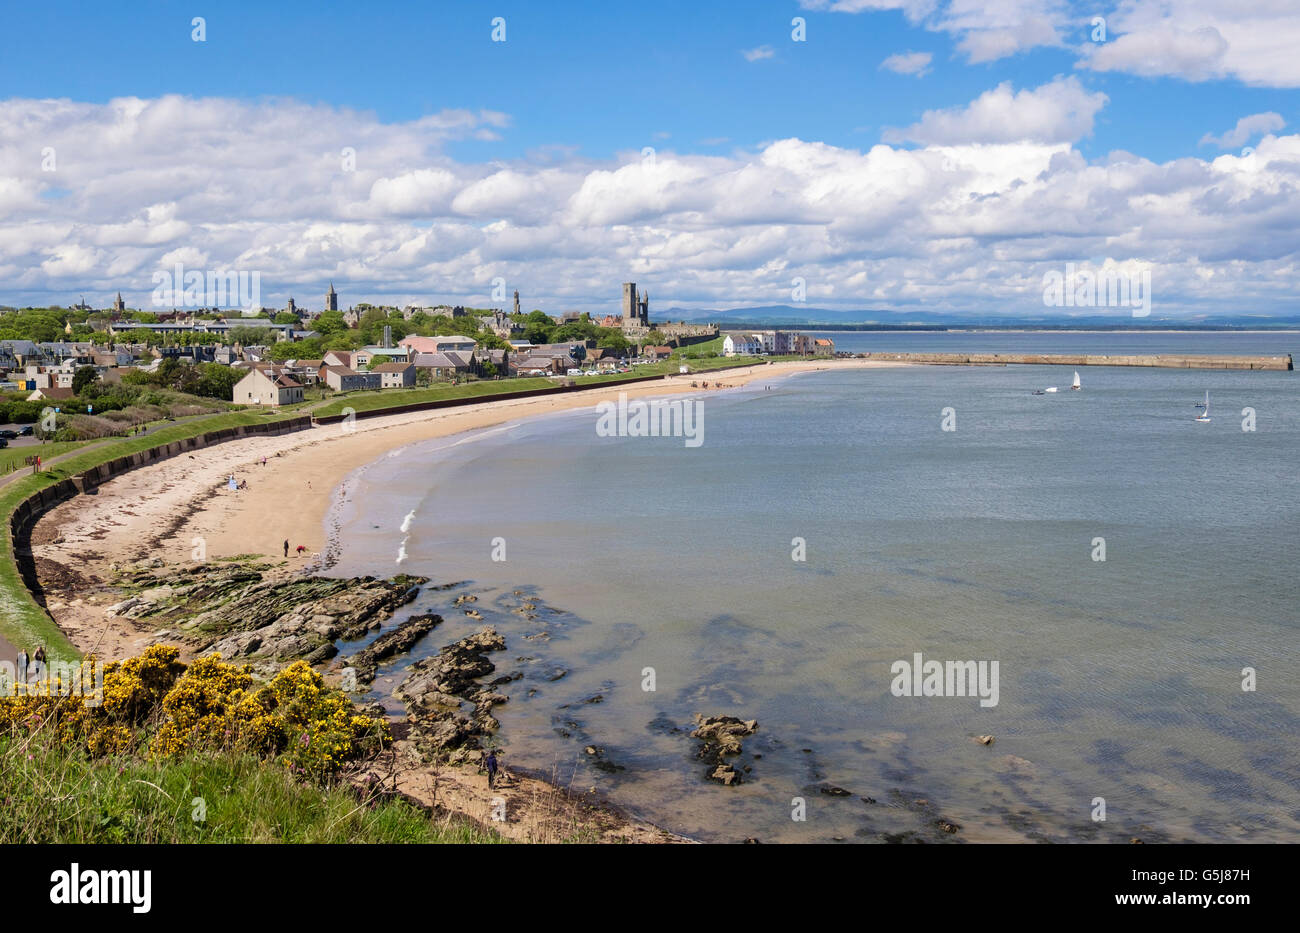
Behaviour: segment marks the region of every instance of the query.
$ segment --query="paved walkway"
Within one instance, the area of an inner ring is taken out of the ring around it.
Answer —
[[[61,462],[89,451],[109,446],[118,442],[142,436],[147,436],[163,428],[212,416],[211,414],[186,416],[175,420],[151,423],[142,431],[133,435],[111,437],[102,439],[65,452],[48,459],[42,458],[42,471]],[[0,489],[24,477],[32,475],[32,471],[22,466],[0,479]],[[39,455],[42,445],[32,445],[31,450],[33,455]]]

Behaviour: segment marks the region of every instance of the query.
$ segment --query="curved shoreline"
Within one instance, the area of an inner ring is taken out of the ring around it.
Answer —
[[[94,496],[78,496],[43,515],[33,530],[33,558],[64,576],[63,585],[47,585],[49,613],[78,649],[119,656],[131,654],[149,635],[133,628],[128,621],[104,614],[113,597],[100,594],[115,565],[154,558],[173,564],[260,554],[289,572],[317,568],[327,552],[326,519],[347,476],[394,450],[416,443],[545,414],[587,408],[625,393],[629,399],[705,391],[691,386],[691,381],[724,379],[727,387],[817,370],[895,367],[908,364],[854,359],[777,362],[712,374],[678,375],[650,383],[609,386],[581,393],[523,399],[497,399],[457,408],[358,419],[355,423],[323,426],[285,436],[237,440],[135,470],[99,486]],[[229,474],[248,481],[248,489],[231,493],[224,483]],[[308,559],[293,556],[301,544]],[[283,557],[284,541],[290,542],[290,557]]]

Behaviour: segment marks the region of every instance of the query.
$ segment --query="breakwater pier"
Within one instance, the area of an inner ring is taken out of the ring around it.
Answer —
[[[1016,364],[1081,366],[1122,366],[1220,370],[1290,371],[1294,369],[1291,355],[1270,356],[1230,355],[1145,354],[1137,355],[986,353],[946,352],[898,352],[876,351],[854,354],[859,357],[874,360],[945,365],[1005,365]]]

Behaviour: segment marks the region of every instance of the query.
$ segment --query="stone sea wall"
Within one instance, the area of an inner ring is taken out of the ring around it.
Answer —
[[[25,586],[37,601],[41,601],[42,591],[36,575],[30,544],[31,531],[40,516],[56,505],[76,495],[92,491],[96,486],[131,470],[226,441],[255,436],[274,436],[311,428],[311,417],[302,416],[281,421],[236,426],[212,431],[142,450],[111,460],[40,489],[18,504],[10,515],[9,526],[11,552]]]

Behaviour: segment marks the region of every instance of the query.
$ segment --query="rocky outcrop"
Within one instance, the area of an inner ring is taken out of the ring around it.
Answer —
[[[695,717],[696,728],[690,735],[702,742],[697,756],[708,764],[705,777],[728,786],[741,783],[746,768],[739,770],[730,762],[726,760],[740,755],[743,749],[743,739],[757,731],[758,725],[756,720],[743,720],[730,716],[706,717],[697,713]]]
[[[478,680],[496,671],[495,665],[485,656],[490,652],[504,650],[506,646],[504,638],[489,627],[442,649],[438,655],[417,661],[412,667],[410,674],[395,691],[395,696],[405,704],[411,726],[411,736],[421,753],[429,757],[446,757],[452,761],[466,760],[477,747],[479,738],[494,732],[500,725],[491,714],[492,707],[508,700],[507,696],[494,692],[493,688],[514,679],[510,677],[499,677],[484,685]],[[460,710],[464,702],[472,703],[472,711],[467,715]]]
[[[166,626],[201,652],[215,651],[227,659],[245,659],[269,670],[300,658],[317,665],[337,655],[336,640],[354,640],[381,627],[396,609],[414,599],[425,578],[401,575],[383,581],[375,578],[266,577],[266,565],[210,562],[177,569],[162,569],[150,566],[122,570],[119,583],[136,592],[113,608],[120,614]]]
[[[422,638],[443,621],[441,616],[429,613],[412,616],[391,630],[378,637],[369,645],[347,660],[346,665],[355,671],[357,680],[363,683],[373,682],[379,663],[398,654],[408,652]]]

